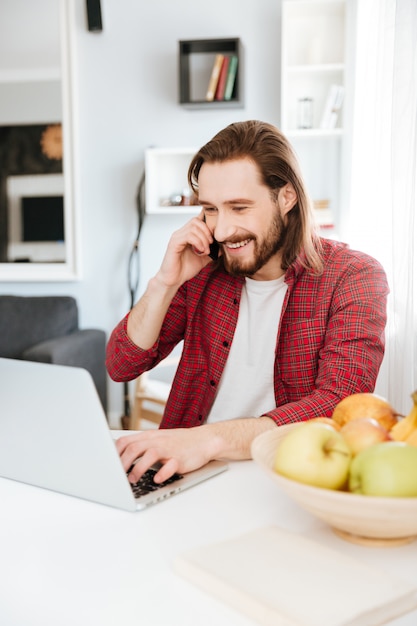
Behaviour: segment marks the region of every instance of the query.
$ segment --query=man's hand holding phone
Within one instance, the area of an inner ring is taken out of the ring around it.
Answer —
[[[160,332],[164,317],[173,298],[181,285],[195,276],[207,265],[212,262],[209,254],[216,256],[216,243],[211,232],[204,220],[203,210],[198,216],[193,218],[172,234],[159,270],[149,282],[145,293],[130,313],[127,325],[127,332],[131,340],[143,349],[149,349],[155,342]],[[214,250],[210,250],[214,243]]]
[[[183,283],[197,275],[211,260],[218,257],[219,247],[204,220],[204,212],[202,211],[198,216],[191,219],[184,226],[173,233],[169,241],[167,249],[159,271],[156,278],[167,287],[174,287],[179,288]]]

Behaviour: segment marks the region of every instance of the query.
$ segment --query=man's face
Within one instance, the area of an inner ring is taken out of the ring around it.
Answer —
[[[199,173],[199,203],[203,206],[207,225],[220,245],[225,268],[230,274],[250,277],[259,280],[272,280],[282,275],[280,251],[285,238],[285,216],[295,203],[288,203],[285,199],[285,188],[279,191],[277,202],[272,199],[270,189],[262,183],[257,166],[248,157],[220,163],[204,163]]]

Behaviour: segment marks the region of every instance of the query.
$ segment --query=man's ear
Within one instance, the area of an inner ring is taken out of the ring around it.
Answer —
[[[292,184],[289,182],[280,188],[278,198],[282,216],[284,217],[295,205],[297,201],[297,195],[295,190]]]

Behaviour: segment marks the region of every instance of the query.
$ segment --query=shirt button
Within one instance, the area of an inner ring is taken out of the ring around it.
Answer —
[[[235,298],[233,301],[233,305],[234,303],[236,305],[238,302],[239,301]]]
[[[200,416],[199,414],[198,419],[200,422],[203,420],[203,416],[201,415]]]
[[[223,341],[223,345],[224,347],[228,347],[229,343],[228,341]]]
[[[211,386],[215,386],[216,384],[217,383],[213,380],[211,380],[210,383]]]

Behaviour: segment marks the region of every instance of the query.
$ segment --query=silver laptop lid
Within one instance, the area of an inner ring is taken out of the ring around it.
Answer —
[[[87,371],[80,368],[0,358],[0,476],[74,496],[131,511],[143,509],[223,471],[229,467],[225,461],[212,461],[202,468],[186,474],[174,483],[161,486],[158,490],[135,499],[115,446],[114,437],[109,428],[93,380]]]
[[[129,510],[136,510],[136,504],[116,449],[96,390],[90,374],[84,369],[71,367],[0,358],[0,476],[102,503]]]

